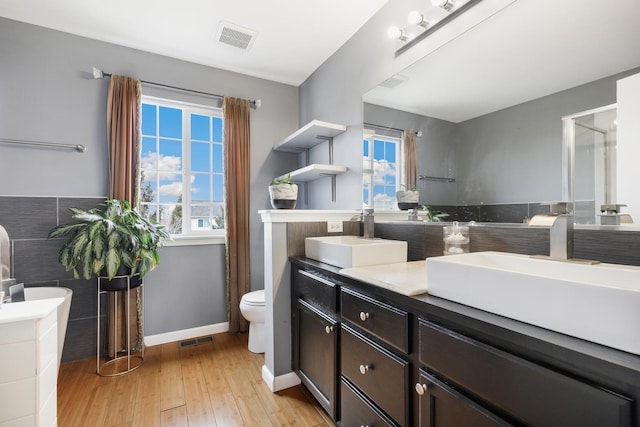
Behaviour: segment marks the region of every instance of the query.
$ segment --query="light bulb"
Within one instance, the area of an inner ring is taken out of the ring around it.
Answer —
[[[423,20],[424,16],[418,11],[414,10],[409,13],[407,19],[408,23],[412,25],[419,25]]]
[[[399,28],[395,26],[393,26],[389,28],[387,32],[388,37],[392,39],[400,39],[402,36],[402,30]]]

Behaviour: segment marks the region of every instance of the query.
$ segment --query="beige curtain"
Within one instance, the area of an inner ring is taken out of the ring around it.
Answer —
[[[227,279],[227,303],[230,333],[247,332],[249,323],[241,316],[239,305],[242,296],[250,290],[249,227],[250,203],[249,198],[250,180],[250,108],[248,100],[225,97],[223,105],[224,123],[225,164],[226,220],[226,257]]]
[[[107,103],[108,177],[108,199],[128,200],[132,206],[137,206],[138,168],[138,150],[140,134],[139,130],[140,122],[141,85],[140,81],[125,76],[111,75]],[[120,351],[126,347],[126,324],[123,319],[126,311],[126,301],[122,292],[111,292],[108,297],[108,312],[110,317],[107,324],[108,331],[106,341],[109,356],[113,357]],[[130,293],[131,320],[130,343],[132,349],[138,351],[142,348],[143,342],[142,307],[142,295],[140,288],[136,288],[135,292]],[[114,312],[113,308],[116,301],[118,297],[118,313]]]
[[[417,167],[416,136],[416,132],[412,131],[404,131],[404,142],[405,174],[405,186],[406,190],[410,190],[416,187],[417,181]]]

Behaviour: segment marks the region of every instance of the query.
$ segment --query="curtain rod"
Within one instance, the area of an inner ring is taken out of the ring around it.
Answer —
[[[142,83],[147,84],[155,86],[177,90],[187,92],[214,97],[222,99],[224,98],[224,95],[216,94],[195,90],[174,86],[165,84],[142,80],[139,81]],[[94,79],[101,79],[105,77],[111,77],[112,73],[108,73],[93,66],[93,75]],[[261,108],[261,102],[260,98],[255,100],[249,100],[250,106],[256,109]]]
[[[34,141],[28,140],[12,139],[0,138],[0,143],[6,143],[27,145],[40,146],[53,147],[57,148],[74,149],[81,153],[86,151],[86,147],[80,144],[76,145],[70,144],[65,144],[49,142]]]
[[[387,126],[378,125],[371,123],[366,123],[366,122],[362,125],[385,130],[387,130],[396,131],[404,134],[405,130]],[[422,136],[422,131],[416,131],[418,132],[414,132],[418,137]]]

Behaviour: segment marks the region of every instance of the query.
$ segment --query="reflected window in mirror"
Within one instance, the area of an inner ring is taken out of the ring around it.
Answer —
[[[402,132],[391,130],[382,131],[367,129],[364,134],[363,143],[363,207],[379,210],[397,210],[396,191],[400,190],[402,171]]]

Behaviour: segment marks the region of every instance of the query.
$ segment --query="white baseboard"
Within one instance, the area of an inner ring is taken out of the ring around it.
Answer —
[[[229,326],[228,322],[224,322],[216,324],[208,325],[199,327],[159,334],[147,336],[144,337],[145,346],[151,346],[195,338],[203,336],[226,332],[229,330]]]
[[[301,382],[298,376],[293,372],[286,373],[286,374],[275,377],[267,367],[266,365],[263,365],[262,370],[262,376],[263,380],[268,386],[272,392],[276,392],[288,388],[293,387],[300,384]]]

